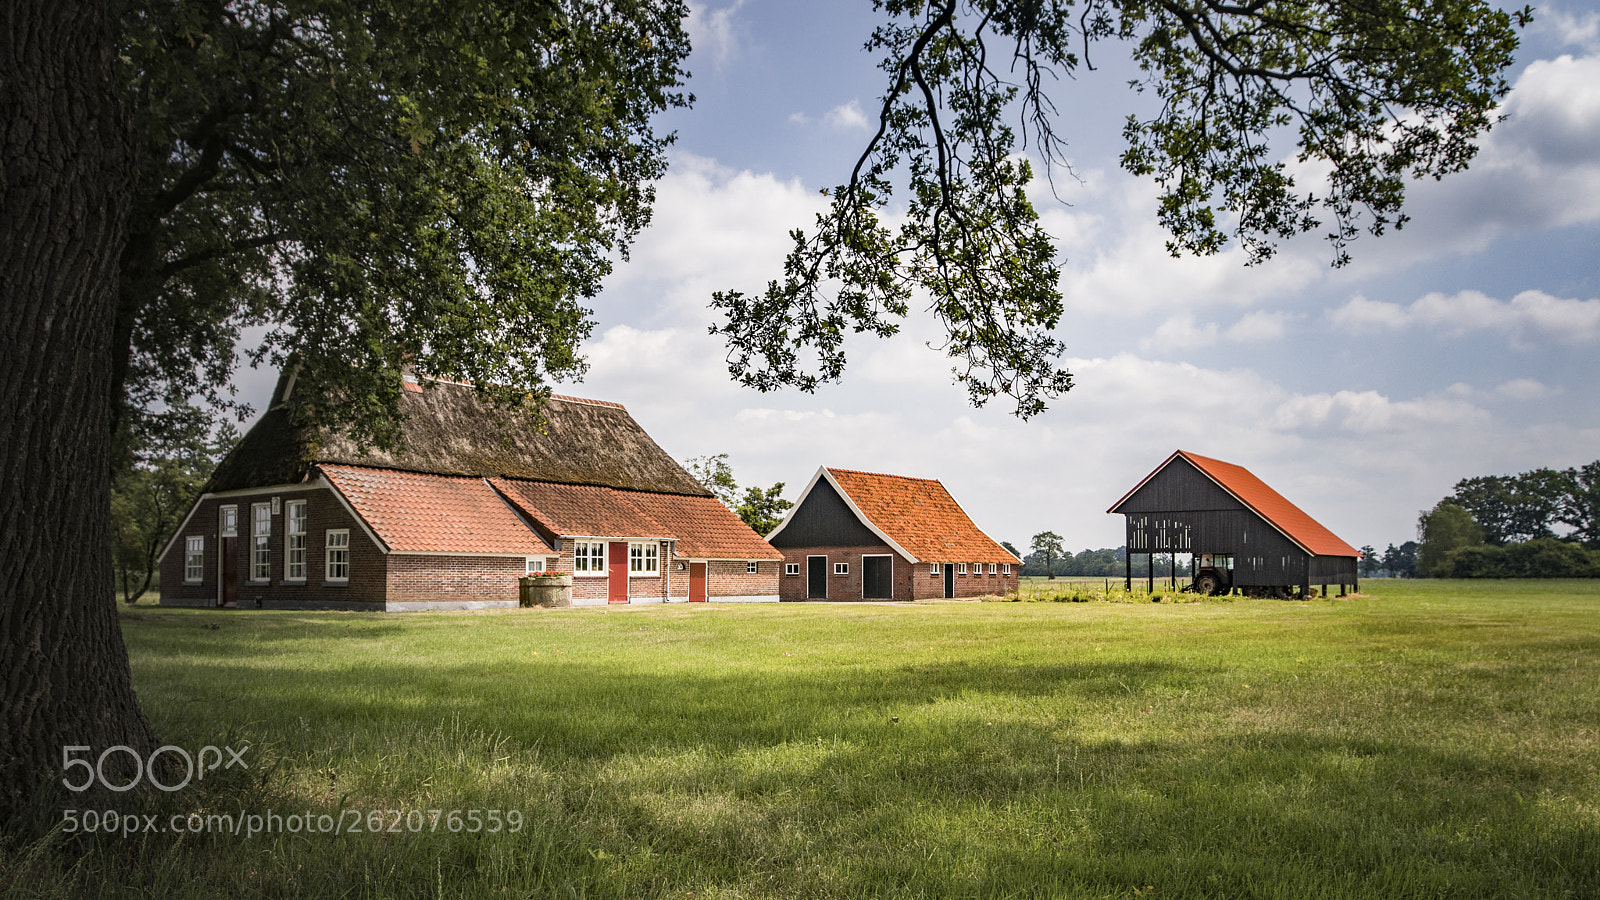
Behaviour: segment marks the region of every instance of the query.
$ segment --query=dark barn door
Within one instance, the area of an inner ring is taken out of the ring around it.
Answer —
[[[863,599],[892,599],[892,566],[893,558],[889,556],[863,556]]]
[[[954,598],[954,564],[950,563],[946,563],[943,570],[944,578],[944,598]]]
[[[237,537],[223,537],[220,541],[220,560],[219,573],[221,588],[220,606],[230,608],[237,607],[238,589],[238,562]]]
[[[807,599],[827,599],[827,556],[807,556]]]

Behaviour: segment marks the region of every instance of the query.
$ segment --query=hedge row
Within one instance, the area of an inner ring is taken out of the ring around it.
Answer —
[[[1450,552],[1446,557],[1447,577],[1464,578],[1555,578],[1600,577],[1600,550],[1589,550],[1579,544],[1546,538],[1501,546],[1483,545],[1461,548]]]

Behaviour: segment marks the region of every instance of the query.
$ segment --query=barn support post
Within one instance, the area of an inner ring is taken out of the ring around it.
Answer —
[[[1169,587],[1176,588],[1176,552],[1174,551],[1169,554]]]
[[[1153,551],[1147,554],[1147,593],[1153,593],[1153,578],[1154,564],[1153,566],[1154,555]]]
[[[1131,552],[1125,548],[1125,591],[1131,592]]]

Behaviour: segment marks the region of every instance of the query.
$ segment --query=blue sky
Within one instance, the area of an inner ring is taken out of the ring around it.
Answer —
[[[714,1],[693,6],[692,107],[662,121],[679,135],[669,173],[659,185],[654,223],[597,299],[588,378],[559,391],[622,402],[668,452],[680,459],[725,451],[741,484],[787,482],[790,498],[821,464],[941,479],[984,530],[1023,547],[1038,530],[1057,530],[1072,550],[1121,544],[1121,519],[1103,512],[1141,477],[1179,447],[1244,465],[1351,543],[1382,545],[1413,538],[1416,517],[1464,477],[1581,464],[1600,456],[1600,13],[1592,3],[1543,6],[1522,39],[1504,122],[1486,139],[1471,172],[1412,187],[1405,230],[1356,242],[1352,265],[1333,270],[1329,246],[1316,239],[1291,242],[1269,264],[1247,269],[1236,247],[1205,259],[1171,260],[1154,216],[1156,188],[1117,169],[1122,118],[1144,101],[1125,85],[1132,74],[1112,43],[1095,51],[1098,70],[1061,83],[1057,92],[1076,180],[1058,180],[1063,206],[1041,189],[1036,200],[1060,249],[1067,310],[1058,330],[1078,385],[1042,415],[1022,423],[1002,404],[970,409],[922,318],[914,315],[896,339],[852,341],[845,381],[815,393],[757,393],[731,384],[706,302],[717,289],[759,290],[780,272],[790,227],[810,225],[821,187],[842,181],[868,135],[882,80],[861,47],[875,20],[866,0],[795,3],[777,0]],[[260,374],[240,379],[246,393],[266,393]]]

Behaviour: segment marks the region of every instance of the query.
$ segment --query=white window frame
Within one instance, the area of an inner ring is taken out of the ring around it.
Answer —
[[[221,537],[238,537],[238,505],[224,505],[219,508],[219,533]]]
[[[348,583],[350,574],[350,529],[328,529],[325,536],[325,558],[324,581],[334,583]],[[341,570],[343,574],[335,574]]]
[[[801,567],[799,563],[785,563],[785,570],[784,574],[787,576],[796,576],[800,575]]]
[[[1002,564],[1002,575],[1007,576],[1011,575],[1011,564]]]
[[[270,553],[270,539],[272,527],[271,503],[252,503],[251,508],[251,539],[249,583],[269,583],[271,566]]]
[[[607,541],[574,541],[574,575],[580,577],[604,577],[607,573]]]
[[[185,537],[185,567],[184,583],[189,584],[198,584],[203,580],[204,574],[205,539],[203,535]]]
[[[286,503],[286,527],[284,577],[285,581],[302,583],[306,581],[308,568],[306,551],[307,533],[306,500],[293,500]]]
[[[990,563],[988,566],[988,575],[993,576],[998,575],[998,564]]]
[[[847,576],[849,573],[849,562],[835,562],[833,566],[833,576]]]
[[[525,575],[541,574],[545,574],[549,572],[547,558],[542,556],[529,556],[525,558]]]
[[[659,556],[660,548],[658,542],[630,542],[628,546],[629,572],[629,577],[656,577],[660,575],[659,562]]]
[[[747,561],[746,574],[759,574],[759,563],[754,561]]]
[[[967,563],[957,563],[957,574],[964,576],[967,574]]]
[[[980,562],[981,563],[973,563],[972,572],[973,576],[981,576],[984,572],[984,564]]]
[[[930,563],[930,572],[929,574],[936,577],[942,573],[942,567],[940,563]]]

